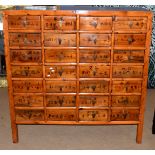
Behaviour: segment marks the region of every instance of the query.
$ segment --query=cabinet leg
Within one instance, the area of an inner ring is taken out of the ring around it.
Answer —
[[[154,112],[153,122],[152,129],[152,134],[155,134],[155,110]]]
[[[143,123],[141,123],[137,125],[137,134],[136,141],[139,145],[140,144],[142,143],[142,139],[143,129]]]
[[[18,143],[18,126],[17,125],[13,123],[12,126],[12,137],[13,143]]]

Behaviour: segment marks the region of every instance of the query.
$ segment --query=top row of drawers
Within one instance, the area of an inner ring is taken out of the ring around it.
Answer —
[[[91,31],[96,30],[105,31],[109,31],[113,29],[117,31],[118,30],[146,30],[147,28],[147,17],[100,17],[80,17],[79,28],[81,30],[89,30]],[[43,25],[44,30],[77,30],[77,20],[76,16],[43,16]],[[26,30],[27,29],[31,29],[40,30],[41,28],[41,16],[30,16],[32,15],[24,16],[19,15],[17,16],[13,15],[9,15],[8,18],[8,29],[22,29]]]

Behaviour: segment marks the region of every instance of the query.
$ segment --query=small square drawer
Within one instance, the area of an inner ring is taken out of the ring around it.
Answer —
[[[112,106],[115,107],[136,107],[140,106],[141,98],[141,96],[135,96],[131,95],[129,96],[112,96]]]
[[[44,45],[47,47],[75,47],[76,45],[76,34],[69,34],[65,33],[61,34],[59,33],[44,33]]]
[[[72,30],[76,30],[76,17],[72,16],[44,16],[44,29],[51,30],[68,30],[68,31]]]
[[[144,61],[144,50],[114,50],[113,62],[114,61],[116,63],[143,63]]]
[[[33,29],[37,30],[35,29],[39,30],[40,28],[40,16],[31,16],[27,15],[29,16],[14,15],[9,15],[8,18],[8,28],[11,29]]]
[[[94,81],[90,80],[92,81],[80,81],[80,93],[108,93],[109,91],[109,81],[101,80],[103,81],[97,80],[99,81]]]
[[[106,65],[99,65],[95,64],[97,65],[80,65],[79,70],[80,70],[79,73],[81,78],[108,78],[110,75],[110,67]]]
[[[79,121],[108,121],[108,110],[79,110]]]
[[[33,94],[35,95],[29,95],[25,94],[23,95],[14,95],[14,105],[17,107],[43,107],[43,96],[41,95],[37,95]]]
[[[19,78],[39,78],[43,77],[43,67],[41,66],[13,66],[11,67],[12,77]]]
[[[20,46],[20,47],[24,46],[28,47],[26,46],[35,47],[41,46],[41,34],[39,33],[9,33],[9,44],[12,48],[12,46],[18,46],[16,47]]]
[[[12,83],[13,89],[13,91],[17,93],[20,93],[25,92],[23,93],[30,92],[42,92],[42,88],[43,86],[42,81],[36,80],[28,80],[22,81],[18,80],[14,80]]]
[[[49,107],[75,107],[76,105],[76,96],[72,96],[68,95],[67,96],[61,95],[46,95],[46,106]]]
[[[88,96],[82,95],[84,96],[80,96],[79,99],[79,106],[82,107],[104,107],[109,105],[109,96]]]
[[[76,66],[63,66],[65,65],[61,66],[56,66],[50,65],[52,66],[46,66],[45,69],[45,76],[48,78],[76,78]]]
[[[89,46],[87,47],[91,46],[95,46],[93,47],[100,46],[104,46],[102,47],[111,46],[111,34],[94,34],[96,33],[92,34],[82,33],[80,35],[80,46],[85,46],[83,47]]]
[[[47,120],[50,121],[75,121],[76,119],[76,110],[47,110]]]
[[[76,81],[47,81],[45,82],[46,86],[46,92],[57,93],[75,93],[76,91]]]
[[[113,109],[111,113],[111,121],[138,121],[139,119],[139,110],[133,109]]]
[[[98,30],[103,31],[112,30],[112,17],[80,17],[80,30],[88,30],[86,31],[90,30],[92,31],[94,30]]]
[[[76,61],[76,50],[65,50],[59,49],[61,50],[53,49],[54,50],[47,49],[49,50],[45,50],[45,62],[48,63],[52,63],[56,62],[54,63],[65,62],[63,63],[67,62],[71,62],[75,63]]]
[[[42,55],[41,50],[10,50],[10,55],[11,59],[10,57],[12,63],[41,63],[42,61]]]
[[[128,66],[121,65],[117,66],[113,66],[112,76],[115,78],[142,78],[143,76],[143,66]]]

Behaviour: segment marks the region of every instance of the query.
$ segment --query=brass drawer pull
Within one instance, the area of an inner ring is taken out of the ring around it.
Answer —
[[[133,24],[133,22],[131,20],[129,23],[129,27],[132,28]]]
[[[128,44],[130,44],[134,41],[133,38],[129,37],[128,40]]]

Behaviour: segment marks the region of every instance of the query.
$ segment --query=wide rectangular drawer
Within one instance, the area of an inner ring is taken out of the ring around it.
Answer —
[[[9,45],[12,46],[18,46],[16,47],[20,46],[20,47],[24,46],[28,47],[29,46],[36,47],[41,46],[41,34],[39,33],[9,33]]]
[[[76,30],[76,17],[74,16],[44,16],[44,29],[51,30],[68,30],[68,31],[72,30]]]
[[[42,81],[36,80],[27,80],[23,81],[17,80],[13,80],[12,85],[14,93],[15,92],[20,93],[25,92],[23,93],[30,92],[42,92],[42,88],[43,86]]]
[[[84,30],[89,31],[89,30],[93,31],[94,30],[98,30],[103,31],[112,30],[112,17],[80,17],[80,30]]]
[[[62,33],[64,34],[58,33],[44,33],[44,46],[49,47],[58,47],[56,46],[61,47],[75,47],[76,45],[76,34],[72,34]]]
[[[100,64],[102,65],[99,65],[95,64],[97,65],[91,64],[93,65],[80,65],[79,69],[79,73],[81,78],[108,78],[110,75],[110,66],[104,65]]]
[[[105,47],[107,46],[111,46],[111,34],[97,34],[93,33],[95,34],[90,33],[92,34],[82,33],[80,35],[80,46],[85,46],[83,47],[88,46],[88,47],[91,46],[95,46],[93,47],[97,46],[101,46]]]
[[[41,50],[10,50],[10,59],[12,60],[9,60],[13,63],[41,63],[42,61],[42,55]]]
[[[62,49],[64,50],[60,49],[61,50],[55,49],[52,50],[48,49],[50,50],[45,50],[45,62],[48,63],[52,63],[56,62],[54,63],[65,62],[63,63],[67,62],[71,62],[75,63],[76,61],[76,50],[66,50]]]
[[[46,88],[46,92],[57,93],[75,93],[76,91],[76,81],[47,81],[45,82]]]
[[[104,107],[109,105],[109,96],[88,96],[82,95],[84,96],[80,96],[79,99],[79,106],[82,107]]]
[[[92,81],[80,81],[80,93],[108,93],[109,91],[109,81],[101,80],[103,81],[97,80],[99,81],[94,81],[90,80]]]
[[[50,121],[75,121],[76,119],[76,110],[47,110],[47,120]]]
[[[117,66],[113,66],[112,76],[115,78],[142,78],[143,76],[143,66],[128,66],[121,65]]]
[[[43,67],[41,66],[21,66],[17,65],[19,66],[12,66],[11,69],[12,77],[19,78],[39,78],[43,77]]]
[[[79,110],[79,121],[108,121],[108,110]]]
[[[11,29],[32,29],[39,30],[40,28],[40,24],[41,24],[40,20],[40,16],[36,16],[26,15],[28,16],[20,15],[9,15],[8,18],[8,28]]]
[[[45,76],[48,78],[76,78],[76,66],[64,66],[66,65],[60,66],[56,66],[50,65],[52,66],[46,66],[45,69]]]
[[[111,113],[111,121],[138,121],[139,119],[139,110],[133,109],[113,109]]]
[[[92,63],[90,62],[94,63],[98,63],[96,62],[101,63],[106,63],[110,62],[110,50],[100,50],[97,49],[93,50],[80,50],[79,56],[80,58],[80,62],[83,63]]]

